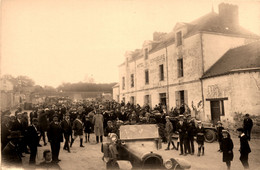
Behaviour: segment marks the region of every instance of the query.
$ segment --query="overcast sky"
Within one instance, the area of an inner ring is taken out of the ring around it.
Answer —
[[[170,0],[71,0],[2,0],[1,29],[1,74],[10,74],[14,76],[23,75],[30,76],[38,85],[50,85],[55,87],[59,85],[63,82],[75,82],[84,81],[92,76],[96,83],[109,83],[118,81],[118,65],[124,61],[124,55],[127,50],[131,51],[142,47],[144,40],[151,40],[153,32],[157,31],[162,32],[171,32],[177,22],[189,22],[210,12],[212,8],[212,1],[215,10],[218,14],[218,4],[222,1],[212,0],[206,0],[202,1],[194,0],[190,1]],[[240,23],[243,27],[260,35],[260,1],[247,0],[245,1],[223,1],[239,5],[239,15]]]

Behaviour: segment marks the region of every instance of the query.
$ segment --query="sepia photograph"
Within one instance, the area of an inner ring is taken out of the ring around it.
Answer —
[[[0,95],[1,127],[1,170],[48,170],[52,169],[65,170],[147,169],[198,170],[242,170],[246,169],[257,170],[260,166],[260,0],[108,0],[1,0],[0,29]]]

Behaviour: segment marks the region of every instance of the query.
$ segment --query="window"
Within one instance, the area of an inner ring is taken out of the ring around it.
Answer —
[[[177,46],[183,45],[182,44],[182,32],[180,30],[179,33],[178,31],[176,35],[177,37]]]
[[[125,88],[125,77],[122,77],[122,90],[126,89]]]
[[[149,84],[149,71],[147,70],[145,70],[145,84]]]
[[[148,48],[146,48],[145,51],[145,59],[148,59]]]
[[[131,87],[134,87],[134,74],[131,74]]]
[[[183,59],[182,58],[177,60],[177,63],[178,67],[177,65],[178,71],[178,77],[183,77]]]
[[[161,93],[159,94],[160,100],[160,102],[161,104],[166,106],[166,93]]]
[[[160,81],[163,81],[164,79],[164,69],[163,64],[161,65],[159,65],[160,75]]]
[[[144,103],[145,105],[149,105],[150,103],[150,96],[149,95],[145,95],[144,98]]]

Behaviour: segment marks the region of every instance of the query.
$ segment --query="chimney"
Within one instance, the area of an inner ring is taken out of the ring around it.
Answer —
[[[220,5],[219,3],[219,15],[222,23],[226,26],[237,26],[239,25],[238,14],[238,6],[236,5],[229,4],[225,3],[221,3]]]

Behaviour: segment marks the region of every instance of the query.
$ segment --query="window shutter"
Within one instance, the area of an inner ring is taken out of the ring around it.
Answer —
[[[179,91],[175,91],[175,100],[176,106],[180,106],[180,96]]]

